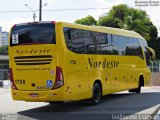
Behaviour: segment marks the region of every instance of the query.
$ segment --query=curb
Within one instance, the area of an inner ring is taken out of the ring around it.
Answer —
[[[10,86],[2,86],[4,87],[0,87],[0,89],[10,89],[12,87]]]
[[[139,112],[128,116],[120,120],[159,120],[154,118],[158,117],[157,116],[158,111],[159,113],[160,108],[160,104],[155,106],[154,106],[145,110]]]
[[[155,113],[152,120],[160,120],[160,104],[159,106],[155,111]]]

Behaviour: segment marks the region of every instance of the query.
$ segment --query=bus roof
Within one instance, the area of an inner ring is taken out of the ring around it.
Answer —
[[[62,26],[76,28],[88,30],[95,31],[103,32],[106,33],[119,35],[132,37],[137,38],[144,39],[141,35],[133,31],[132,31],[121,29],[109,27],[99,26],[90,26],[77,24],[73,23],[63,22],[56,22],[62,24]]]
[[[34,23],[53,23],[60,24],[65,27],[69,27],[82,29],[86,30],[97,31],[106,33],[119,35],[132,37],[137,38],[144,39],[141,35],[133,31],[126,30],[122,29],[115,28],[102,26],[90,26],[78,24],[75,23],[63,22],[47,21],[40,21],[38,22],[32,22],[24,23],[16,24],[16,26],[20,25],[24,25]]]

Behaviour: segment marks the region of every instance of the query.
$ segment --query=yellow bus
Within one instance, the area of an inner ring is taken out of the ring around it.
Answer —
[[[93,104],[98,104],[102,96],[109,94],[126,90],[132,92],[141,93],[141,86],[145,86],[149,85],[151,77],[149,67],[148,67],[151,55],[148,48],[147,43],[140,35],[134,32],[125,30],[107,27],[78,25],[77,24],[62,22],[32,22],[30,23],[16,24],[11,28],[9,40],[9,54],[10,76],[12,96],[13,100],[33,101],[40,102],[48,102],[50,103],[68,101],[74,101],[90,99]]]

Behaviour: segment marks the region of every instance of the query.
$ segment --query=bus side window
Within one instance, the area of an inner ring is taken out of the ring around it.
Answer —
[[[92,32],[92,36],[93,35],[97,46],[97,50],[99,54],[107,54],[107,48],[106,50],[108,41],[107,38],[106,33],[98,32]]]
[[[114,53],[112,54],[124,55],[125,53],[125,48],[126,46],[124,36],[116,35],[111,35],[113,36],[112,39],[113,47]]]
[[[85,41],[84,41],[88,33],[87,32],[87,31],[79,29],[72,28],[71,30],[70,28],[70,32],[72,44],[72,51],[79,54],[84,54],[85,52]]]
[[[124,55],[125,47],[126,47],[124,39],[124,37],[119,35],[112,35],[113,37],[112,38],[113,52],[114,55]]]
[[[106,50],[108,55],[112,55],[113,52],[112,47],[112,35],[110,34],[106,34],[107,38],[107,45]]]
[[[134,53],[132,53],[136,56],[138,56],[143,59],[144,59],[142,50],[139,39],[135,38],[133,38],[133,49]]]
[[[67,48],[73,52],[77,53],[78,54],[97,54],[96,45],[93,39],[93,36],[91,36],[91,32],[87,30],[83,30],[74,28],[69,28],[65,27],[64,30],[64,35],[67,47]]]
[[[95,35],[94,37],[93,32],[89,31],[87,31],[87,36],[85,38],[85,53],[88,54],[97,54],[97,47],[95,41]]]
[[[118,41],[117,37],[114,35],[112,35],[112,43],[113,55],[119,55],[119,52]]]
[[[70,32],[70,28],[65,27],[63,30],[64,31],[64,35],[67,48],[72,51],[72,44]]]
[[[146,41],[142,39],[140,39],[140,40],[142,44],[142,46],[146,60],[147,65],[150,65],[150,55],[147,49],[146,49],[148,46]]]

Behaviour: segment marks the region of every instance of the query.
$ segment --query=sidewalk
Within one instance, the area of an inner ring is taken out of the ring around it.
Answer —
[[[158,105],[157,105],[142,111],[136,113],[125,117],[125,118],[119,120],[160,120],[160,101]],[[160,86],[149,86],[147,87],[144,87],[143,89],[143,93],[148,92],[147,90],[148,88],[149,87],[151,88],[150,91],[151,92],[158,92],[160,95]]]
[[[1,87],[6,87],[10,86],[10,80],[0,80],[2,82],[3,86]]]
[[[160,104],[155,106],[142,111],[128,116],[122,119],[119,120],[160,120],[160,113],[159,109],[160,111]],[[159,113],[157,112],[159,111]]]
[[[153,120],[160,120],[160,109],[157,113],[157,116],[156,114]]]

